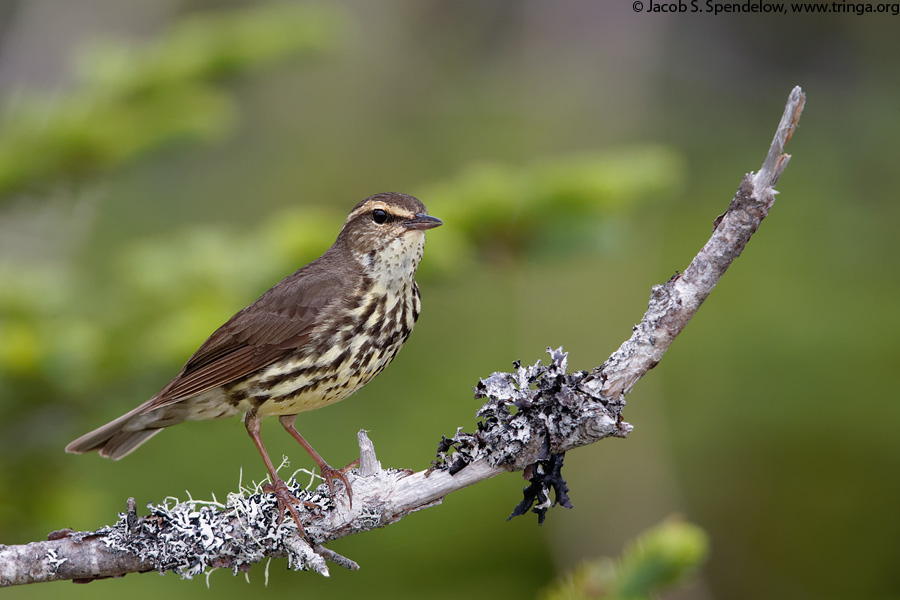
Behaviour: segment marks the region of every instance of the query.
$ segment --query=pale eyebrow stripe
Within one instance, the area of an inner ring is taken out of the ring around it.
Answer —
[[[411,218],[415,215],[406,211],[398,212],[395,208],[391,208],[379,201],[373,201],[372,203],[367,203],[353,211],[347,217],[346,222],[349,222],[358,216],[379,208],[387,212],[392,215],[398,216],[402,218]]]
[[[369,212],[374,209],[379,208],[385,209],[384,205],[380,203],[373,202],[371,203],[367,203],[361,206],[349,214],[346,220],[348,222],[360,215]]]

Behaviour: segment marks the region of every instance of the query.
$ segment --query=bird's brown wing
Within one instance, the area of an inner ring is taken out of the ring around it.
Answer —
[[[187,362],[181,372],[162,390],[144,405],[143,414],[232,382],[275,362],[307,342],[316,322],[316,318],[332,299],[341,297],[342,281],[336,274],[302,269],[272,288],[251,305],[239,312],[212,334]]]

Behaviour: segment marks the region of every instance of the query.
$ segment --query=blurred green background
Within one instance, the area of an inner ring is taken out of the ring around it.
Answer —
[[[191,581],[148,574],[78,586],[65,582],[5,590],[4,597],[141,598],[283,594],[336,598],[534,597],[560,573],[589,558],[618,553],[627,540],[675,512],[702,526],[711,537],[710,557],[696,581],[669,598],[900,598],[900,405],[898,397],[898,144],[900,129],[897,18],[888,14],[660,15],[634,13],[630,2],[350,0],[323,4],[224,1],[0,0],[0,496],[0,544],[28,543],[62,527],[89,530],[111,522],[132,495],[140,506],[169,496],[222,499],[244,478],[263,478],[263,465],[239,421],[187,423],[167,431],[121,462],[63,454],[65,443],[144,401],[164,385],[215,326],[332,243],[349,208],[372,192],[401,191],[419,196],[446,225],[431,233],[419,277],[425,310],[407,347],[381,377],[344,403],[298,418],[298,428],[333,466],[357,456],[355,432],[367,428],[384,466],[426,469],[442,436],[475,425],[471,386],[494,371],[544,358],[544,347],[564,345],[574,369],[596,367],[627,337],[646,306],[650,288],[689,264],[746,172],[761,165],[791,86],[801,84],[809,97],[771,216],[662,362],[627,398],[631,437],[570,452],[564,469],[575,510],[553,509],[540,529],[532,517],[504,521],[521,496],[522,478],[509,474],[462,492],[394,526],[331,544],[363,567],[354,573],[333,569],[331,579],[287,570],[285,561],[273,561],[266,591],[263,566],[253,567],[248,584],[224,571]],[[272,456],[290,455],[296,468],[309,461],[279,427],[267,422],[262,433]]]

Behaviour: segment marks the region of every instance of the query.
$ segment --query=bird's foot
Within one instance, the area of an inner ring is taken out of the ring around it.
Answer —
[[[278,524],[282,522],[286,512],[290,513],[297,525],[302,536],[307,537],[302,523],[298,509],[298,504],[302,504],[309,508],[318,508],[315,504],[298,499],[292,492],[284,481],[276,477],[273,483],[268,483],[263,486],[263,491],[267,493],[274,493],[276,499],[278,510]]]
[[[320,468],[322,478],[324,479],[329,489],[329,492],[333,498],[335,495],[334,481],[338,480],[342,482],[346,491],[350,506],[352,509],[352,492],[346,473],[352,469],[358,467],[359,463],[359,459],[340,469],[335,469],[324,463]]]

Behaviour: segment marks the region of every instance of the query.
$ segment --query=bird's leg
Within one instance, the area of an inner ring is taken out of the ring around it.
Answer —
[[[283,519],[285,512],[289,511],[297,524],[301,534],[306,537],[296,505],[298,500],[291,492],[286,483],[278,476],[275,468],[262,442],[260,435],[260,423],[261,419],[255,411],[249,411],[245,417],[245,425],[250,436],[261,455],[268,471],[271,483],[263,486],[265,492],[273,492],[276,497],[277,505],[279,509],[279,524]]]
[[[352,493],[351,488],[345,474],[350,469],[358,465],[359,461],[358,459],[341,469],[334,469],[327,464],[324,460],[302,436],[293,425],[297,415],[283,415],[279,417],[279,421],[286,430],[309,454],[319,468],[322,476],[328,486],[330,492],[334,497],[334,485],[333,480],[338,479],[344,484],[351,507],[352,507]]]

